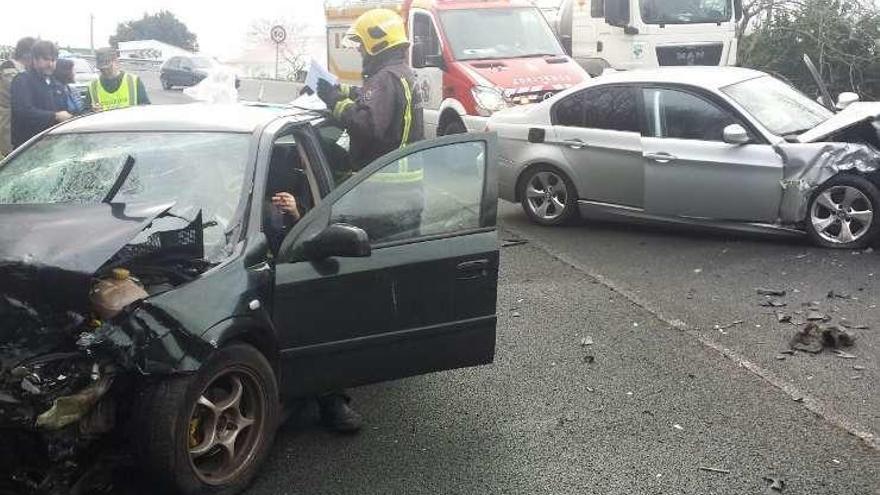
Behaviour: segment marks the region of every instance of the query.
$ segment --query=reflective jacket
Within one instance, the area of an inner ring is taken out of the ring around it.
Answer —
[[[340,120],[350,135],[350,154],[356,168],[360,169],[382,155],[424,138],[422,103],[416,90],[414,73],[405,61],[406,48],[382,53],[365,66],[363,87],[348,91],[348,97],[338,102],[334,109],[334,116]]]

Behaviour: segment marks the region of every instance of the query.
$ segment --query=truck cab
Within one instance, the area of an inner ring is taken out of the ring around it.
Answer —
[[[540,9],[528,2],[515,0],[408,0],[402,3],[386,2],[359,2],[347,8],[327,9],[329,68],[345,82],[357,83],[355,71],[360,69],[353,49],[346,49],[339,39],[357,16],[368,8],[382,7],[397,10],[405,20],[410,41],[410,60],[417,78],[417,90],[424,108],[425,134],[427,138],[471,131],[484,131],[488,117],[497,111],[510,106],[539,102],[590,77],[585,70],[566,54]]]
[[[555,23],[559,37],[568,53],[592,75],[597,75],[607,68],[621,70],[685,65],[732,66],[737,64],[737,22],[742,16],[742,0],[562,0]]]

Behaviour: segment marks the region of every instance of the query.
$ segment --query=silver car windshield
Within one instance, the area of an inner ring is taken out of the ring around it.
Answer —
[[[171,214],[191,221],[202,211],[206,257],[210,259],[220,254],[226,246],[226,235],[235,225],[248,163],[250,134],[176,132],[144,132],[140,133],[101,133],[48,135],[0,167],[0,204],[100,203],[113,188],[130,156],[134,163],[112,201],[120,203],[141,202],[175,202]]]
[[[722,88],[722,92],[728,95],[771,132],[779,136],[785,136],[802,133],[812,129],[833,116],[832,112],[784,82],[770,76],[762,76]]]
[[[441,15],[444,30],[457,60],[499,59],[546,55],[562,55],[563,51],[542,13],[536,8],[508,8],[503,9],[467,9],[444,11]]]
[[[732,6],[730,0],[640,0],[640,6],[642,21],[648,24],[689,24],[727,22],[732,20]]]

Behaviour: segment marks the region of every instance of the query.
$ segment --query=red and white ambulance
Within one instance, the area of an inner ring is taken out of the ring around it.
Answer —
[[[349,26],[362,13],[372,8],[389,8],[400,13],[405,20],[411,44],[410,59],[417,78],[418,89],[424,106],[426,137],[484,130],[488,116],[506,107],[537,102],[589,78],[585,70],[567,56],[541,11],[531,3],[523,0],[407,0],[403,2],[354,1],[326,9],[328,28],[328,67],[344,82],[355,84],[360,82],[361,61],[356,51],[346,47],[342,41]]]

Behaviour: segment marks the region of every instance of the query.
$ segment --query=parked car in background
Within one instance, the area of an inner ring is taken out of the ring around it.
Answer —
[[[624,72],[605,75],[532,106],[506,110],[493,116],[488,126],[500,136],[500,198],[520,203],[531,220],[542,225],[558,225],[576,217],[624,219],[697,225],[767,232],[789,231],[808,234],[817,245],[849,249],[867,246],[878,230],[880,146],[880,103],[851,103],[837,114],[783,82],[759,71],[730,67],[686,67]],[[841,94],[841,107],[851,102],[855,94]]]
[[[423,141],[381,158],[338,184],[332,170],[349,161],[347,134],[319,113],[278,107],[196,104],[130,108],[76,118],[36,136],[0,164],[0,493],[69,493],[65,487],[76,483],[76,493],[120,493],[106,472],[135,451],[138,470],[147,471],[150,493],[239,493],[247,486],[270,451],[279,417],[279,402],[343,388],[443,370],[491,363],[494,358],[499,257],[496,231],[496,145],[492,135],[473,134]],[[295,195],[302,218],[293,226],[271,202],[280,191]],[[402,165],[421,164],[416,184],[395,182]],[[467,163],[466,171],[451,169],[449,163]],[[127,475],[132,467],[114,469]]]
[[[195,56],[178,56],[172,57],[162,64],[160,71],[160,79],[163,89],[169,90],[175,87],[189,87],[197,84],[206,78],[211,72],[219,70],[232,70],[224,66],[213,57],[193,55]],[[240,81],[236,75],[235,82],[236,88],[240,87]]]

